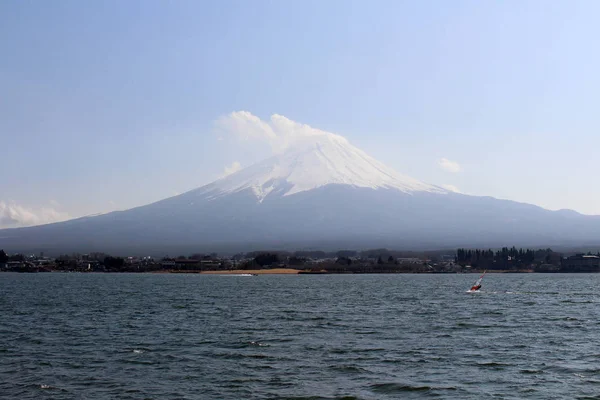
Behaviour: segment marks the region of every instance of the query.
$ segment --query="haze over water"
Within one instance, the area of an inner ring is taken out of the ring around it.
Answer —
[[[594,398],[600,394],[598,332],[600,323],[597,291],[600,275],[487,274],[481,294],[464,293],[478,276],[473,274],[436,275],[223,276],[150,274],[20,274],[0,273],[0,399],[212,399],[429,398],[481,399],[486,398]]]

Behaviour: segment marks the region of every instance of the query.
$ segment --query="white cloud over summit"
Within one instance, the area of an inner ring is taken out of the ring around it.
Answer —
[[[242,169],[241,163],[237,161],[235,161],[229,166],[227,166],[225,167],[223,176],[227,176],[232,174]]]
[[[457,162],[456,161],[452,161],[446,158],[442,158],[438,161],[438,165],[443,169],[449,172],[456,173],[460,172],[462,169],[461,165]]]
[[[338,140],[347,141],[342,136],[329,132],[320,130],[307,125],[296,122],[278,114],[273,114],[268,121],[263,121],[258,117],[247,111],[237,111],[221,117],[216,121],[215,126],[221,133],[225,133],[246,141],[249,140],[261,141],[267,143],[271,148],[274,153],[279,153],[284,151],[294,145],[324,137],[332,138]]]
[[[42,207],[35,209],[27,208],[13,202],[8,202],[0,201],[0,228],[9,228],[30,226],[62,221],[70,219],[71,217],[68,213],[59,211],[55,208],[59,205],[56,201],[51,201],[51,206]]]
[[[259,142],[269,145],[274,154],[279,154],[293,147],[318,144],[322,145],[326,141],[339,141],[349,143],[343,136],[311,127],[306,124],[299,123],[279,114],[274,114],[266,121],[247,111],[236,111],[222,116],[215,121],[217,140],[221,141],[231,138],[245,142]],[[441,158],[436,162],[440,169],[452,173],[458,173],[462,171],[462,167],[458,162],[445,158]],[[242,169],[241,164],[237,160],[230,165],[225,166],[221,178],[232,174]],[[450,192],[462,193],[459,188],[451,184],[443,184],[442,187]]]

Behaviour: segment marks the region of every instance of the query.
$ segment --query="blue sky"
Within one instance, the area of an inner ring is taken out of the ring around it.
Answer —
[[[214,128],[217,118],[242,109],[266,121],[274,114],[345,136],[350,142],[400,172],[433,184],[454,186],[467,194],[486,195],[537,204],[552,209],[570,208],[587,214],[600,214],[600,186],[596,185],[600,144],[599,128],[600,54],[597,50],[599,2],[593,1],[292,1],[21,1],[0,1],[0,132],[3,152],[0,173],[0,211],[26,224],[133,207],[189,190],[216,179],[236,161],[243,167],[270,154],[267,146],[219,137]],[[443,168],[442,158],[461,168]]]

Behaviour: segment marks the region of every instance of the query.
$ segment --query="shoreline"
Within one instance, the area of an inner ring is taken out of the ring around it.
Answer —
[[[203,271],[185,270],[172,270],[150,271],[146,273],[167,274],[191,274],[214,275],[237,275],[244,274],[267,275],[356,275],[371,274],[375,275],[394,274],[408,274],[429,275],[450,274],[448,275],[461,274],[480,274],[484,272],[483,270],[477,270],[461,272],[411,272],[407,271],[397,272],[334,272],[322,270],[316,271],[292,269],[290,268],[277,268],[273,269],[232,270],[207,270]],[[536,273],[536,271],[529,269],[523,270],[488,270],[487,274],[494,274],[517,273],[521,274]]]
[[[16,271],[0,271],[0,272],[27,273],[111,273],[164,274],[191,274],[214,275],[239,275],[243,274],[264,275],[360,275],[364,274],[377,275],[401,274],[424,275],[440,275],[471,274],[475,275],[483,273],[483,270],[476,270],[456,272],[404,271],[384,271],[378,272],[370,271],[366,272],[352,271],[303,270],[288,268],[273,268],[275,269],[227,270],[176,270],[172,269],[166,270],[142,271],[70,271],[42,269],[36,269]],[[487,274],[526,274],[535,273],[558,274],[564,273],[568,274],[575,273],[596,273],[594,272],[578,272],[556,271],[537,271],[530,269],[521,269],[519,270],[487,270]]]
[[[272,274],[283,275],[287,275],[298,274],[301,270],[286,268],[277,268],[273,269],[247,270],[235,270],[213,271],[201,271],[200,274],[213,275],[231,275],[248,274],[267,275]],[[184,273],[187,271],[181,271]]]

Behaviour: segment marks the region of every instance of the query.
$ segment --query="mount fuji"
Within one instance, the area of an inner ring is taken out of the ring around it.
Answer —
[[[327,249],[381,247],[400,249],[435,249],[459,246],[552,246],[591,245],[600,243],[600,217],[582,215],[572,211],[551,211],[532,205],[491,198],[462,195],[400,174],[353,146],[343,137],[324,132],[297,141],[284,152],[192,191],[151,204],[127,210],[40,226],[0,230],[0,247],[12,251],[43,251],[54,253],[67,251],[160,254],[199,251],[245,251],[269,248],[289,249],[312,248]]]

